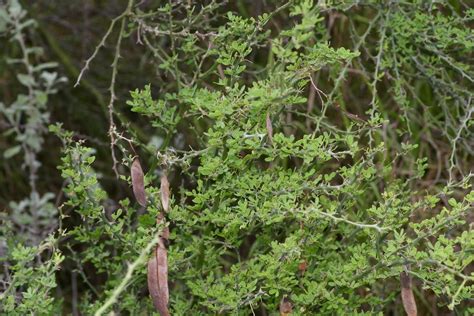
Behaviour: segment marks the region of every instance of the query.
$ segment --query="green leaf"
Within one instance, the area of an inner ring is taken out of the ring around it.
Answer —
[[[33,77],[29,75],[23,74],[18,74],[17,77],[20,83],[27,87],[31,87],[35,85],[35,82]]]
[[[20,152],[21,150],[21,146],[19,145],[12,147],[8,149],[4,152],[4,158],[8,159],[14,156]]]

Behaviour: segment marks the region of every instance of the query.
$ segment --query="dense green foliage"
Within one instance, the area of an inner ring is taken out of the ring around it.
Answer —
[[[424,1],[382,1],[364,4],[335,1],[250,1],[218,1],[155,2],[119,1],[124,11],[113,13],[112,21],[88,48],[85,64],[48,32],[38,13],[42,8],[62,13],[61,9],[9,0],[0,4],[1,68],[8,77],[0,104],[1,160],[0,312],[10,315],[102,314],[147,315],[155,311],[148,294],[146,262],[164,225],[170,228],[168,256],[171,315],[278,315],[282,302],[290,302],[293,315],[403,315],[400,275],[406,273],[411,276],[418,312],[422,315],[453,311],[458,315],[473,315],[472,300],[474,292],[472,216],[474,203],[473,178],[473,33],[474,11],[462,1],[435,3]],[[145,185],[149,202],[146,208],[139,205],[131,192],[130,165],[137,155],[145,171]],[[160,202],[160,178],[165,173],[171,182],[171,208],[162,224],[155,220],[163,208]],[[90,101],[104,111],[87,112]]]

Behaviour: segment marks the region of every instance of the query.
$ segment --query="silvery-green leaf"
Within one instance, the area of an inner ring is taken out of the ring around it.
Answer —
[[[4,158],[8,159],[14,156],[20,152],[21,150],[21,146],[19,145],[12,147],[6,150],[5,151],[3,155],[4,155]]]

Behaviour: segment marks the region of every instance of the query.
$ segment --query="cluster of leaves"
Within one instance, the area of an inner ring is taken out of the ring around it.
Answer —
[[[350,130],[337,132],[329,129],[299,137],[284,132],[285,110],[298,107],[305,99],[298,88],[308,83],[307,79],[298,79],[292,70],[275,72],[247,87],[238,84],[221,92],[204,89],[181,89],[176,98],[191,116],[197,116],[209,125],[202,138],[202,152],[186,152],[178,159],[173,159],[174,152],[162,152],[164,161],[182,163],[189,166],[196,153],[199,157],[198,168],[187,173],[196,184],[194,189],[185,193],[186,200],[171,210],[170,220],[176,233],[170,238],[170,280],[176,283],[176,293],[171,290],[171,306],[178,313],[191,314],[227,312],[244,315],[253,310],[276,310],[283,295],[292,298],[296,313],[347,314],[359,309],[379,313],[396,298],[396,290],[382,286],[397,278],[406,269],[439,295],[449,295],[451,308],[472,295],[472,288],[466,285],[473,277],[462,273],[472,261],[466,219],[472,208],[472,192],[459,201],[453,200],[435,217],[418,221],[414,217],[435,210],[442,205],[439,198],[448,199],[452,194],[448,189],[435,195],[429,195],[411,190],[411,184],[424,175],[423,167],[411,178],[397,179],[393,177],[395,163],[417,147],[409,146],[395,158],[389,156],[383,142],[377,141],[364,145],[364,138],[377,133],[382,122],[352,124]],[[332,59],[344,61],[351,54],[332,50]],[[270,135],[266,122],[266,113],[270,113],[272,127]],[[294,61],[305,63],[304,54]],[[446,254],[446,242],[452,256]],[[149,101],[148,106],[153,107],[157,102]],[[140,93],[134,92],[134,98],[139,99]],[[319,56],[327,52],[324,46]],[[141,93],[148,95],[148,88]]]
[[[0,35],[3,41],[7,39],[17,47],[20,53],[18,58],[7,58],[7,63],[17,69],[16,79],[23,90],[10,105],[0,102],[0,116],[5,120],[7,128],[1,136],[12,140],[11,146],[3,151],[3,159],[12,159],[21,152],[25,158],[17,164],[18,168],[24,169],[29,187],[30,195],[20,201],[10,201],[8,214],[2,207],[0,215],[1,224],[0,233],[0,261],[4,268],[1,273],[0,298],[2,312],[12,315],[24,315],[36,311],[49,314],[57,314],[61,307],[60,300],[54,299],[52,293],[57,284],[55,274],[64,258],[58,248],[58,237],[62,231],[57,231],[58,213],[52,202],[56,195],[50,192],[41,194],[37,188],[38,178],[38,170],[42,164],[37,155],[43,150],[44,137],[49,121],[49,113],[47,107],[48,98],[57,92],[56,86],[66,80],[53,71],[58,65],[52,62],[38,62],[43,52],[41,47],[29,46],[26,33],[36,27],[35,21],[26,17],[27,13],[17,0],[11,0],[5,5],[0,4]]]
[[[27,13],[21,6],[18,1],[10,1],[7,6],[0,8],[0,33],[6,36],[17,45],[21,53],[20,57],[7,59],[8,64],[18,67],[17,79],[25,92],[18,94],[16,100],[11,104],[0,103],[0,113],[6,120],[8,127],[3,135],[14,139],[14,144],[3,152],[3,158],[8,159],[12,158],[21,152],[24,154],[24,167],[28,172],[28,181],[31,191],[30,196],[19,202],[11,202],[10,207],[13,211],[11,218],[16,224],[22,226],[24,231],[28,231],[27,227],[33,228],[33,234],[29,239],[34,241],[38,235],[41,240],[46,235],[40,231],[51,231],[51,225],[47,224],[56,217],[56,212],[50,200],[54,198],[54,194],[49,192],[41,196],[36,189],[38,168],[42,165],[37,157],[42,148],[44,141],[44,136],[49,120],[49,113],[47,107],[48,97],[57,92],[56,86],[66,80],[50,70],[58,66],[55,62],[32,63],[34,59],[38,59],[42,53],[41,47],[28,47],[25,35],[26,31],[35,27],[35,21],[26,17]]]
[[[59,309],[98,315],[109,311],[137,315],[156,311],[163,315],[256,314],[331,315],[407,313],[429,313],[434,307],[467,315],[474,313],[467,305],[474,295],[472,214],[474,199],[470,169],[473,107],[469,90],[474,76],[468,57],[474,41],[467,27],[474,13],[460,4],[433,5],[422,1],[364,5],[326,1],[322,4],[308,0],[275,2],[267,12],[251,17],[238,3],[236,8],[224,1],[171,3],[145,10],[130,0],[123,14],[114,19],[104,39],[121,23],[112,73],[109,113],[112,150],[119,147],[123,166],[130,166],[130,178],[125,170],[119,180],[131,185],[135,199],[111,197],[103,185],[105,175],[97,171],[96,150],[57,123],[49,129],[62,140],[62,159],[59,169],[64,180],[64,202],[60,208],[58,240],[51,237],[37,247],[18,246],[5,258],[13,272],[0,306],[6,312],[56,313]],[[127,109],[139,115],[151,133],[143,143],[138,126],[114,126],[115,77],[119,78],[118,61],[122,39],[136,33],[138,42],[145,46],[158,75],[155,83],[132,90]],[[64,259],[57,250],[57,243],[65,250],[64,266],[82,284],[72,289],[72,306],[48,292],[55,287],[54,272]],[[35,284],[27,281],[35,274],[41,276]],[[9,231],[11,243],[15,235],[12,227]],[[139,151],[144,171],[136,157]],[[86,65],[96,56],[102,42]],[[44,249],[50,249],[43,263]]]

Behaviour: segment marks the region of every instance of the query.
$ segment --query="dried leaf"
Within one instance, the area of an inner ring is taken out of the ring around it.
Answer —
[[[408,316],[416,316],[417,314],[417,308],[413,292],[412,284],[412,280],[409,274],[404,271],[400,274],[401,291],[401,295],[404,308]]]
[[[298,270],[303,274],[304,274],[307,268],[308,264],[306,260],[304,260],[300,262],[298,266]]]
[[[148,263],[147,279],[149,292],[155,308],[161,316],[169,316],[168,305],[169,298],[168,279],[168,274],[167,251],[164,244],[164,241],[160,238],[154,254]]]
[[[164,211],[167,212],[169,211],[169,201],[170,195],[169,182],[167,177],[165,173],[164,173],[161,178],[161,184],[160,188],[161,200],[163,208]]]
[[[131,168],[131,175],[133,192],[136,199],[139,204],[144,207],[147,205],[147,201],[144,184],[144,174],[140,163],[138,158],[136,158],[133,162]]]
[[[266,127],[268,139],[271,145],[273,142],[273,131],[272,124],[269,112],[267,112],[266,119]]]
[[[284,296],[280,302],[279,310],[280,312],[280,316],[286,316],[291,314],[292,312],[293,306],[290,300],[285,296]]]

